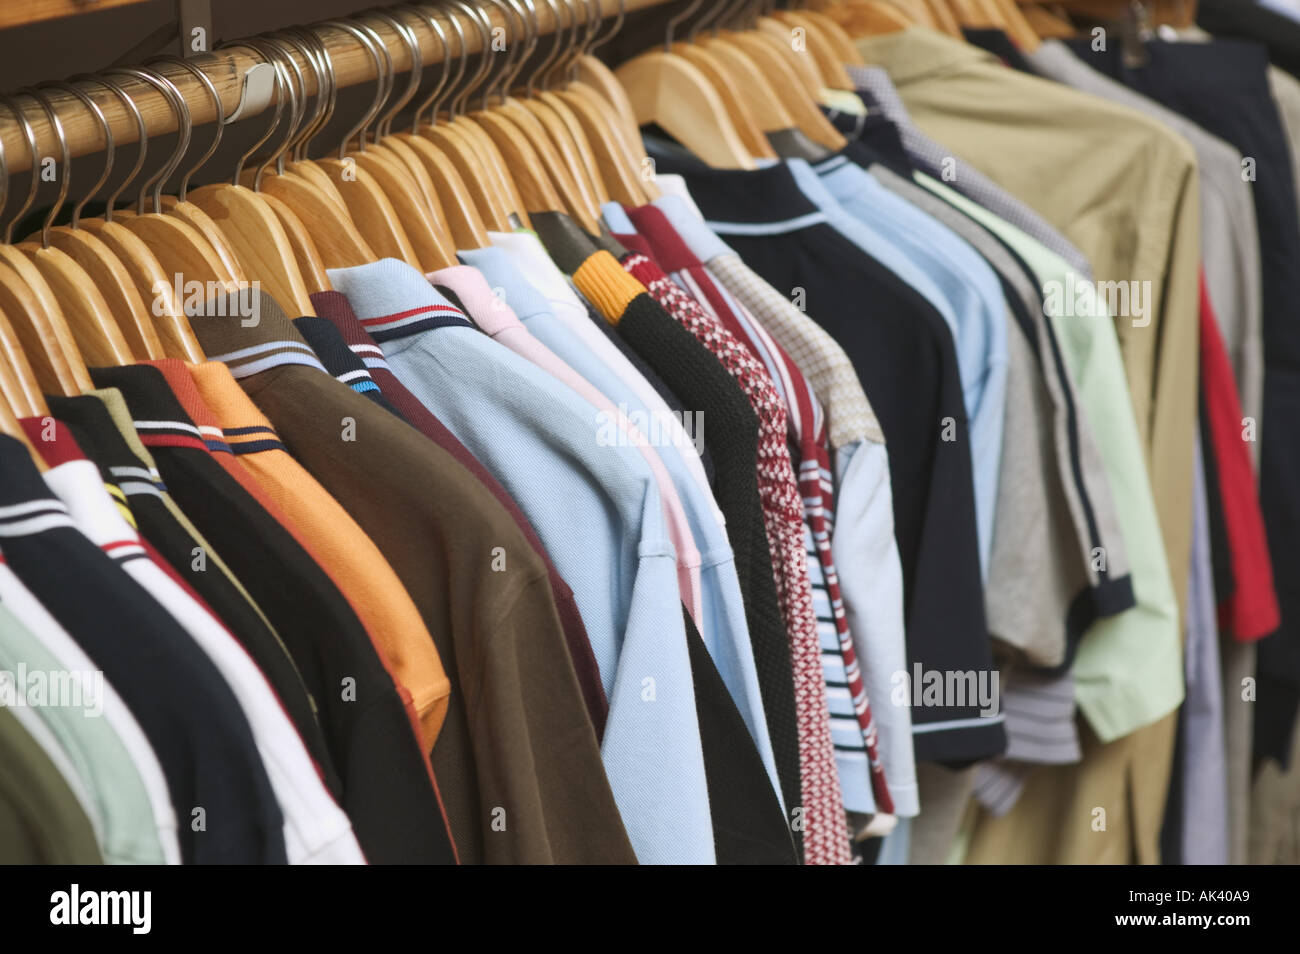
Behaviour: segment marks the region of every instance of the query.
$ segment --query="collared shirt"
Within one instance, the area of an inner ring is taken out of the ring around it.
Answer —
[[[1250,185],[1243,175],[1243,157],[1237,149],[1170,109],[1108,77],[1076,57],[1064,43],[1049,39],[1025,57],[1037,74],[1137,110],[1159,120],[1185,138],[1196,151],[1200,176],[1202,217],[1201,246],[1209,293],[1237,379],[1244,413],[1258,421],[1262,420],[1263,352],[1259,238]],[[1248,445],[1257,458],[1259,441]]]
[[[711,822],[686,640],[676,579],[676,555],[667,534],[657,487],[648,464],[633,448],[603,446],[596,438],[599,422],[596,408],[533,365],[479,332],[416,271],[388,258],[372,265],[330,271],[330,277],[381,346],[396,374],[501,481],[527,515],[579,601],[611,707],[602,748],[605,768],[638,859],[643,863],[713,861]],[[642,702],[644,692],[656,699],[652,706]]]
[[[725,532],[712,515],[717,507],[712,495],[701,493],[683,459],[695,450],[678,450],[672,435],[657,431],[651,422],[649,433],[661,435],[655,445],[681,496],[694,535],[701,548],[704,624],[700,628],[701,636],[746,723],[779,795],[775,764],[763,711],[757,675],[733,553]],[[624,408],[631,419],[653,422],[652,411],[641,402],[639,393],[594,354],[584,341],[521,285],[524,278],[511,259],[491,254],[495,249],[463,251],[460,256],[480,270],[491,286],[504,289],[524,326],[541,342],[617,406]]]
[[[598,740],[602,738],[608,713],[608,703],[590,641],[572,590],[561,576],[527,518],[499,482],[439,420],[399,381],[384,357],[382,350],[357,318],[345,296],[337,291],[313,294],[312,299],[317,312],[333,324],[351,352],[360,360],[402,419],[450,454],[478,480],[506,510],[534,552],[546,566],[552,592],[563,628],[570,659]]]
[[[889,72],[877,66],[867,67],[850,65],[846,67],[852,81],[863,89],[896,127],[908,157],[915,161],[921,171],[950,185],[972,200],[1019,228],[1070,263],[1081,274],[1090,275],[1092,267],[1087,257],[1037,211],[987,176],[944,143],[932,139],[914,122]]]
[[[918,125],[1040,211],[1088,254],[1098,283],[1073,277],[1047,289],[1047,294],[1094,319],[1103,304],[1127,310],[1112,316],[1121,347],[1132,406],[1153,486],[1175,592],[1182,607],[1190,548],[1192,450],[1196,424],[1196,367],[1200,205],[1195,154],[1187,142],[1161,124],[1124,107],[1004,68],[987,53],[928,31],[913,29],[856,41],[864,56],[887,69]],[[1101,137],[1109,144],[1103,152],[1090,147]]]
[[[165,787],[161,790],[162,802],[156,807],[132,756],[109,718],[102,718],[110,705],[122,706],[120,697],[106,698],[106,683],[87,659],[85,668],[79,668],[58,657],[21,620],[4,591],[0,594],[0,668],[11,674],[21,672],[64,675],[74,699],[79,694],[87,708],[77,709],[58,699],[31,699],[26,686],[14,680],[11,684],[17,706],[34,704],[34,711],[59,742],[95,803],[97,817],[103,822],[98,839],[105,862],[112,864],[178,864],[180,860],[173,812],[168,827],[157,823],[171,811]],[[62,628],[39,607],[46,633]]]
[[[527,281],[548,300],[553,317],[579,340],[600,360],[617,374],[651,412],[650,429],[667,432],[674,445],[682,448],[681,456],[698,488],[712,499],[712,489],[698,452],[681,418],[630,361],[592,321],[585,306],[566,278],[547,254],[535,233],[521,231],[512,233],[489,233],[493,246],[506,252]],[[726,523],[722,515],[715,505],[715,517],[721,526]]]
[[[450,683],[425,621],[388,561],[342,506],[288,453],[275,430],[220,363],[211,361],[180,367],[221,426],[224,439],[241,465],[247,469],[312,545],[314,555],[338,582],[399,683],[411,693],[423,734],[423,750],[432,751],[447,711]]]
[[[83,458],[70,435],[57,442],[42,442],[40,446],[51,466],[44,479],[64,503],[79,529],[113,558],[152,595],[203,652],[228,685],[243,712],[269,785],[283,816],[284,844],[289,863],[364,864],[364,860],[347,817],[324,787],[306,749],[265,677],[220,621],[155,564],[142,549],[134,531],[117,512],[93,464]],[[40,419],[28,419],[28,434],[40,434]]]
[[[991,268],[961,237],[920,209],[887,190],[861,166],[853,143],[842,154],[817,164],[813,167],[835,200],[859,220],[873,227],[927,271],[950,303],[957,324],[952,328],[960,364],[969,420],[982,557],[986,578],[991,549],[1001,460],[1009,357],[1006,304],[1000,283]]]
[[[389,860],[451,861],[455,856],[440,814],[425,755],[420,752],[413,706],[409,708],[378,656],[363,625],[328,576],[276,518],[271,517],[219,462],[157,368],[139,365],[121,368],[96,368],[91,375],[101,387],[119,388],[173,496],[222,554],[275,625],[320,709],[320,722],[342,785],[342,802],[367,858],[374,864]]]
[[[642,432],[604,395],[579,375],[523,325],[515,309],[533,313],[544,310],[539,294],[524,281],[516,280],[492,289],[473,266],[463,265],[440,270],[427,276],[434,284],[449,287],[457,296],[472,320],[488,335],[546,372],[597,408],[600,420],[606,431],[614,430],[604,438],[615,442],[624,441],[637,449],[654,473],[664,511],[667,528],[678,559],[678,580],[681,597],[697,626],[702,626],[700,583],[700,555],[676,489],[659,455]],[[499,249],[483,249],[481,257],[505,256]],[[508,261],[500,267],[510,269]]]
[[[803,506],[804,563],[813,598],[833,744],[846,810],[860,814],[891,813],[894,809],[878,750],[876,726],[849,631],[830,543],[834,506],[824,412],[799,370],[749,313],[715,282],[659,209],[649,205],[629,212],[639,233],[636,237],[717,328],[725,329],[762,365],[786,412],[789,453],[798,470],[798,483]]]
[[[111,554],[84,536],[66,507],[47,488],[21,443],[7,438],[0,442],[0,461],[4,474],[0,530],[6,562],[25,586],[73,636],[118,690],[144,729],[165,773],[173,803],[187,814],[198,805],[222,825],[197,831],[188,823],[177,830],[185,863],[285,863],[283,821],[247,724],[229,686],[173,617],[120,566],[119,559],[148,559],[139,545],[126,541]],[[67,575],[76,574],[79,599],[67,600]],[[96,486],[103,490],[93,466],[86,464]],[[110,501],[104,500],[108,513],[115,514]]]
[[[777,342],[793,357],[829,413],[828,439],[835,451],[836,517],[830,540],[848,627],[869,699],[889,698],[892,674],[906,669],[902,575],[894,533],[888,459],[882,431],[847,355],[835,339],[756,274],[676,196],[664,196],[654,202],[711,275],[758,319]],[[907,816],[919,812],[909,707],[881,704],[873,709],[880,753],[896,814]]]

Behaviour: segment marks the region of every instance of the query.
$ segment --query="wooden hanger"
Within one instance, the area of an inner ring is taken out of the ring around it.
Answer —
[[[80,100],[99,122],[104,135],[105,162],[99,179],[74,207],[69,226],[52,226],[58,208],[62,207],[63,193],[70,190],[71,162],[65,165],[66,172],[62,177],[63,192],[40,233],[42,244],[58,249],[78,264],[101,294],[112,318],[135,360],[152,360],[165,356],[147,301],[124,263],[101,238],[79,227],[82,208],[106,183],[112,170],[115,150],[111,129],[100,107],[87,93],[70,83],[49,83],[47,87],[65,90]],[[36,90],[32,93],[44,110],[59,140],[62,151],[67,155],[66,140],[60,118],[47,99]]]
[[[721,98],[700,69],[681,55],[673,52],[672,36],[675,26],[699,7],[697,0],[668,22],[664,48],[650,50],[621,64],[615,72],[638,125],[657,124],[704,162],[715,167],[753,170],[756,165],[731,119]],[[755,111],[755,119],[763,130],[766,117],[770,120],[770,108]]]
[[[804,11],[789,10],[785,11],[774,11],[771,17],[760,17],[760,26],[785,42],[793,42],[792,31],[799,28],[803,31],[804,49],[810,57],[823,85],[830,89],[853,90],[853,85],[839,56],[836,45],[826,33],[820,22],[806,15]]]
[[[442,25],[436,17],[419,7],[399,8],[398,10],[417,14],[439,40],[442,64],[442,70],[439,80],[430,91],[426,99],[414,110],[411,132],[393,134],[388,139],[404,145],[414,159],[423,169],[427,182],[426,188],[431,189],[438,203],[448,230],[457,248],[482,248],[490,244],[484,219],[470,195],[469,187],[451,159],[428,138],[418,135],[422,125],[421,118],[428,112],[436,113],[438,96],[446,89],[451,68],[450,52]]]
[[[83,268],[61,250],[49,246],[47,241],[22,243],[16,247],[8,246],[6,237],[6,255],[16,269],[15,253],[26,256],[51,294],[82,356],[96,365],[115,365],[132,363],[132,356],[103,297]],[[23,205],[14,216],[18,220],[33,203],[40,180],[41,158],[35,132],[20,105],[10,97],[0,95],[0,99],[13,113],[25,135],[30,158],[31,185]],[[43,236],[48,235],[48,227],[67,196],[68,178],[66,172],[60,179],[59,196],[46,219]],[[54,114],[64,169],[70,164],[70,154],[62,127]],[[53,113],[44,99],[39,99],[49,111]]]
[[[897,32],[918,25],[922,16],[919,9],[908,6],[907,10],[886,0],[839,0],[839,2],[822,2],[816,8],[821,12],[835,19],[850,37],[859,37]]]
[[[832,150],[843,149],[848,143],[821,110],[817,101],[822,88],[814,74],[801,86],[801,74],[796,64],[810,65],[786,44],[778,41],[769,33],[756,30],[737,32],[728,37],[754,59],[757,64],[775,78],[773,84],[784,103],[795,119],[796,127],[812,140]]]
[[[1186,29],[1196,24],[1197,0],[1142,0],[1142,5],[1151,24],[1169,25],[1177,29]],[[1132,13],[1132,0],[1057,0],[1056,5],[1072,15],[1076,14],[1100,21],[1112,21],[1123,20]]]
[[[837,63],[848,65],[865,65],[865,60],[853,44],[852,40],[839,23],[829,16],[819,10],[808,8],[797,10],[799,16],[818,25],[823,35],[832,45]]]
[[[20,418],[46,416],[49,412],[45,399],[21,342],[4,312],[0,308],[0,390],[3,394],[5,404]]]
[[[202,361],[202,352],[184,314],[183,306],[175,291],[175,273],[169,273],[144,241],[114,218],[129,217],[115,212],[117,197],[136,177],[143,167],[147,151],[147,129],[142,114],[132,98],[118,84],[98,76],[82,76],[76,78],[95,82],[115,95],[125,111],[135,122],[139,147],[134,164],[117,188],[105,199],[105,216],[79,220],[79,228],[104,244],[121,263],[141,298],[147,305],[149,315],[165,356]],[[106,140],[111,137],[111,130],[100,108],[96,114],[106,129]],[[133,332],[123,329],[129,344],[133,338]]]

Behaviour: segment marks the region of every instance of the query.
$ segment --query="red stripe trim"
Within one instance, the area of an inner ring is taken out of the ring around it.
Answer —
[[[407,311],[361,320],[362,325],[366,326],[403,319],[427,312],[449,312],[457,315],[461,314],[460,310],[451,305],[433,304],[412,309]]]

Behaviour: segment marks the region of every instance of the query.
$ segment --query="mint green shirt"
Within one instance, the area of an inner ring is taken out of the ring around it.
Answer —
[[[166,862],[148,792],[128,752],[103,712],[102,674],[73,672],[41,643],[4,605],[0,605],[0,668],[11,683],[0,696],[0,705],[13,698],[15,705],[28,705],[46,726],[92,801],[103,860],[110,864],[162,864]],[[74,679],[81,683],[81,706],[72,706],[64,696]],[[55,684],[63,685],[55,697]],[[46,692],[44,700],[35,693]]]
[[[1076,702],[1101,741],[1110,742],[1162,718],[1181,704],[1184,694],[1182,650],[1176,598],[1141,443],[1128,390],[1126,373],[1112,320],[1102,317],[1075,317],[1053,314],[1050,318],[1079,399],[1089,419],[1111,489],[1123,533],[1137,605],[1126,612],[1094,622],[1082,638],[1073,668]],[[1029,265],[1042,288],[1055,281],[1065,288],[1071,265],[1036,240],[938,181],[919,173],[916,180],[996,234]]]

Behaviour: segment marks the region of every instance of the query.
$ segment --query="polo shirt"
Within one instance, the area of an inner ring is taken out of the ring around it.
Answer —
[[[1136,283],[1144,305],[1140,315],[1130,299],[1130,315],[1114,317],[1133,409],[1152,482],[1178,605],[1183,603],[1190,549],[1192,448],[1195,431],[1197,278],[1200,247],[1200,204],[1195,153],[1185,141],[1158,122],[1126,108],[1002,67],[988,54],[938,34],[913,29],[856,41],[863,56],[887,69],[916,124],[1039,211],[1086,253],[1100,282]],[[1058,290],[1058,300],[1070,295],[1068,280]],[[1090,147],[1100,140],[1109,144],[1103,152]]]
[[[350,605],[323,571],[276,519],[270,516],[217,461],[157,368],[138,365],[124,368],[97,368],[91,374],[97,385],[120,390],[149,447],[171,494],[226,559],[274,624],[319,708],[318,717],[342,785],[342,805],[366,857],[371,863],[450,862],[456,857],[441,817],[439,801],[407,707]]]
[[[80,530],[112,556],[150,593],[203,652],[232,690],[247,722],[272,794],[282,813],[285,850],[289,863],[360,864],[364,861],[346,816],[326,790],[306,750],[265,677],[221,623],[148,558],[132,553],[140,550],[135,532],[114,508],[95,467],[81,456],[75,441],[66,432],[55,441],[38,444],[51,466],[44,478],[64,503]],[[26,419],[29,436],[42,437],[41,419]]]
[[[1300,314],[1291,289],[1294,262],[1300,253],[1300,222],[1297,218],[1297,188],[1290,159],[1293,149],[1271,93],[1266,52],[1256,44],[1221,40],[1208,43],[1146,43],[1150,69],[1136,74],[1117,59],[1076,51],[1086,63],[1181,113],[1257,161],[1252,189],[1260,237],[1265,370],[1260,465],[1260,492],[1282,618],[1282,629],[1259,644],[1259,693],[1255,713],[1255,758],[1287,759],[1300,705],[1300,522],[1300,506],[1293,491],[1294,475],[1300,466],[1300,439],[1293,428],[1270,428],[1268,421],[1287,421],[1297,412],[1297,370],[1300,366],[1300,336],[1296,330]]]
[[[594,319],[636,352],[690,405],[707,414],[711,423],[702,434],[716,468],[715,498],[726,519],[728,536],[734,552],[763,700],[763,705],[787,811],[802,804],[798,737],[789,642],[780,610],[758,492],[756,468],[758,421],[744,393],[707,348],[672,318],[648,294],[644,287],[628,275],[609,251],[599,250],[567,217],[546,214],[533,220],[543,241],[558,266],[568,273],[583,268],[586,293],[608,301],[611,292],[620,304],[618,323],[611,328],[600,313]],[[800,842],[803,833],[795,827],[795,840]]]
[[[709,354],[705,361],[720,367],[739,387],[758,421],[755,466],[765,549],[770,558],[794,679],[794,706],[798,727],[797,744],[803,815],[803,851],[807,864],[844,864],[850,857],[842,821],[845,806],[834,758],[816,628],[801,532],[801,513],[786,441],[785,410],[762,368],[725,329],[710,323],[698,304],[678,286],[641,250],[630,252],[609,235],[591,237],[603,250],[589,255],[574,269],[574,281],[597,306],[606,320],[619,326],[624,337],[646,355],[646,349],[621,329],[628,315],[641,311],[653,322],[665,318],[682,326]],[[568,254],[580,254],[586,239],[573,245]],[[617,262],[627,274],[619,274]]]
[[[492,247],[503,251],[529,284],[547,300],[550,315],[604,364],[610,368],[650,412],[650,429],[667,434],[665,442],[676,448],[700,491],[712,498],[711,482],[698,449],[680,414],[673,410],[647,374],[657,378],[647,365],[634,363],[635,354],[630,356],[616,346],[617,334],[611,338],[591,317],[588,306],[549,256],[535,232],[518,231],[511,233],[488,232]],[[467,261],[481,269],[483,264],[468,256]],[[721,524],[725,520],[715,506],[715,515]]]
[[[233,453],[306,538],[322,567],[343,583],[342,592],[376,642],[376,646],[396,681],[411,693],[422,730],[424,751],[432,750],[447,709],[450,684],[424,619],[379,549],[332,496],[288,454],[275,431],[222,365],[212,360],[185,368],[189,386],[214,414]],[[172,381],[175,391],[184,391],[187,381],[178,374]]]
[[[694,328],[711,340],[724,330],[751,360],[731,363],[728,369],[747,385],[754,401],[772,400],[766,382],[785,412],[787,446],[792,465],[797,466],[804,571],[808,578],[816,621],[821,671],[835,760],[846,810],[860,814],[889,813],[894,809],[877,749],[872,709],[863,684],[849,633],[829,541],[834,518],[823,411],[797,368],[736,301],[719,288],[659,210],[649,206],[630,211],[639,233],[623,241],[637,241],[695,303],[705,321],[693,320]],[[721,358],[728,350],[714,345]],[[809,705],[821,703],[809,695]]]
[[[461,251],[459,255],[478,270],[492,287],[503,289],[527,331],[634,421],[648,421],[643,430],[649,433],[680,497],[694,538],[702,551],[701,574],[703,620],[700,635],[769,772],[774,787],[779,791],[774,757],[764,715],[757,672],[734,555],[724,530],[713,517],[717,506],[710,493],[702,492],[684,461],[688,451],[679,448],[672,435],[656,429],[652,411],[641,402],[640,395],[594,353],[582,339],[552,313],[550,300],[545,298],[526,281],[513,259],[495,248]]]
[[[486,488],[508,512],[534,551],[546,565],[552,593],[565,635],[569,656],[598,739],[602,737],[608,713],[608,704],[588,635],[572,591],[559,573],[538,536],[519,507],[497,480],[469,451],[394,375],[379,346],[356,317],[345,296],[338,292],[322,292],[313,296],[313,304],[319,315],[330,321],[349,348],[365,365],[368,372],[401,417],[436,444],[448,452]]]
[[[97,464],[106,484],[112,483],[124,493],[140,536],[147,541],[215,613],[248,653],[269,682],[335,798],[342,790],[316,714],[316,707],[286,646],[217,552],[181,515],[158,473],[143,447],[133,448],[114,420],[113,409],[127,412],[119,391],[106,390],[72,398],[51,397],[47,399],[56,421],[67,426],[87,457]]]
[[[990,673],[993,663],[984,612],[969,439],[956,356],[949,326],[923,297],[830,224],[824,212],[808,199],[786,164],[753,171],[681,169],[711,229],[725,239],[755,271],[776,288],[804,289],[807,313],[837,339],[852,360],[888,442],[895,531],[903,572],[908,655],[907,680],[920,671]],[[1006,746],[1001,713],[981,717],[978,705],[913,705],[911,716],[917,760],[963,762],[999,753]],[[908,686],[895,679],[889,696],[895,704],[910,704]],[[756,193],[767,197],[759,206],[745,198]]]
[[[95,689],[98,693],[98,706],[102,713],[102,722],[109,728],[144,789],[151,811],[152,826],[165,864],[181,864],[181,855],[177,832],[177,821],[163,769],[143,730],[121,697],[105,678]],[[60,670],[74,674],[97,672],[96,666],[80,646],[23,585],[0,558],[0,603],[38,644],[37,649],[52,656]],[[95,758],[114,759],[115,752],[112,742],[106,740],[102,744],[96,741]]]
[[[992,544],[1002,453],[1009,357],[1006,303],[1000,282],[988,263],[954,231],[889,190],[862,167],[866,160],[862,146],[852,142],[839,154],[813,166],[822,184],[840,207],[905,253],[933,280],[949,303],[955,324],[951,326],[959,362],[968,415],[982,557],[986,576]],[[808,176],[797,163],[794,172],[804,181]]]
[[[599,749],[568,661],[544,566],[491,495],[444,450],[333,378],[315,361],[291,322],[268,296],[263,297],[257,326],[199,320],[195,330],[206,353],[228,365],[227,389],[232,377],[270,422],[286,448],[355,519],[397,572],[426,620],[452,681],[450,706],[432,755],[456,843],[467,863],[619,863],[634,859],[608,782],[601,771]]]
[[[293,321],[295,327],[331,375],[357,392],[386,410],[404,420],[406,419],[384,394],[367,369],[363,360],[349,349],[337,328],[326,318],[314,316],[301,316]]]
[[[1092,267],[1087,257],[1036,210],[952,150],[949,144],[936,141],[915,123],[889,72],[877,65],[865,66],[847,65],[846,70],[861,96],[875,104],[895,127],[907,157],[915,166],[914,170],[950,184],[968,198],[1014,225],[1069,262],[1078,273],[1091,275]]]
[[[901,568],[893,528],[892,496],[884,435],[850,361],[834,338],[753,271],[678,196],[663,196],[654,203],[718,284],[748,310],[795,361],[828,413],[828,437],[834,456],[836,518],[829,543],[843,599],[845,617],[868,697],[887,700],[893,673],[906,669]],[[879,749],[896,814],[907,816],[919,812],[909,707],[880,704],[872,708]]]
[[[700,586],[700,555],[675,486],[659,455],[646,437],[619,408],[532,335],[519,319],[512,305],[512,295],[522,307],[538,308],[526,283],[513,282],[510,287],[489,287],[481,274],[471,266],[459,265],[432,273],[428,277],[434,284],[449,287],[457,294],[467,315],[488,335],[573,390],[597,409],[597,423],[601,439],[614,442],[625,441],[639,452],[653,472],[664,510],[669,536],[678,558],[678,583],[682,599],[697,626],[702,625]],[[490,256],[494,250],[482,250]]]
[[[1025,56],[1036,74],[1135,109],[1164,123],[1186,139],[1196,152],[1199,172],[1202,216],[1201,247],[1209,294],[1240,389],[1241,402],[1246,414],[1259,421],[1262,412],[1263,356],[1260,245],[1250,185],[1243,176],[1242,154],[1235,148],[1174,111],[1116,81],[1081,60],[1062,41],[1049,39]]]
[[[100,707],[107,703],[96,686],[104,681],[93,669],[71,669],[46,648],[5,603],[0,603],[0,668],[7,673],[13,697],[12,706],[30,707],[58,742],[93,801],[99,822],[98,843],[107,864],[163,864],[168,862],[149,793],[126,748]],[[83,700],[82,708],[56,697],[32,696],[24,680],[13,675],[22,672],[61,676],[73,697]],[[179,863],[173,820],[171,832],[165,832],[171,846],[173,863]]]
[[[177,831],[185,863],[285,863],[282,814],[271,794],[249,727],[228,685],[175,621],[117,562],[82,534],[65,506],[49,492],[21,442],[6,437],[0,444],[0,469],[6,475],[0,495],[0,538],[6,562],[22,582],[83,647],[130,706],[164,767],[172,802],[187,820]],[[78,579],[79,600],[67,600],[66,579]],[[137,546],[127,546],[119,556],[125,559],[147,559]]]
[[[677,557],[668,538],[658,491],[650,468],[633,448],[602,445],[596,438],[596,410],[590,403],[479,331],[418,272],[388,258],[372,265],[330,271],[330,278],[378,342],[398,378],[494,473],[525,513],[578,600],[610,706],[601,748],[605,770],[637,858],[642,863],[710,863],[714,860],[706,785],[676,573]],[[656,700],[653,706],[639,701],[647,691]]]
[[[84,809],[51,757],[11,710],[0,708],[0,753],[7,771],[0,778],[0,864],[102,864],[104,860],[97,845],[96,832]]]

